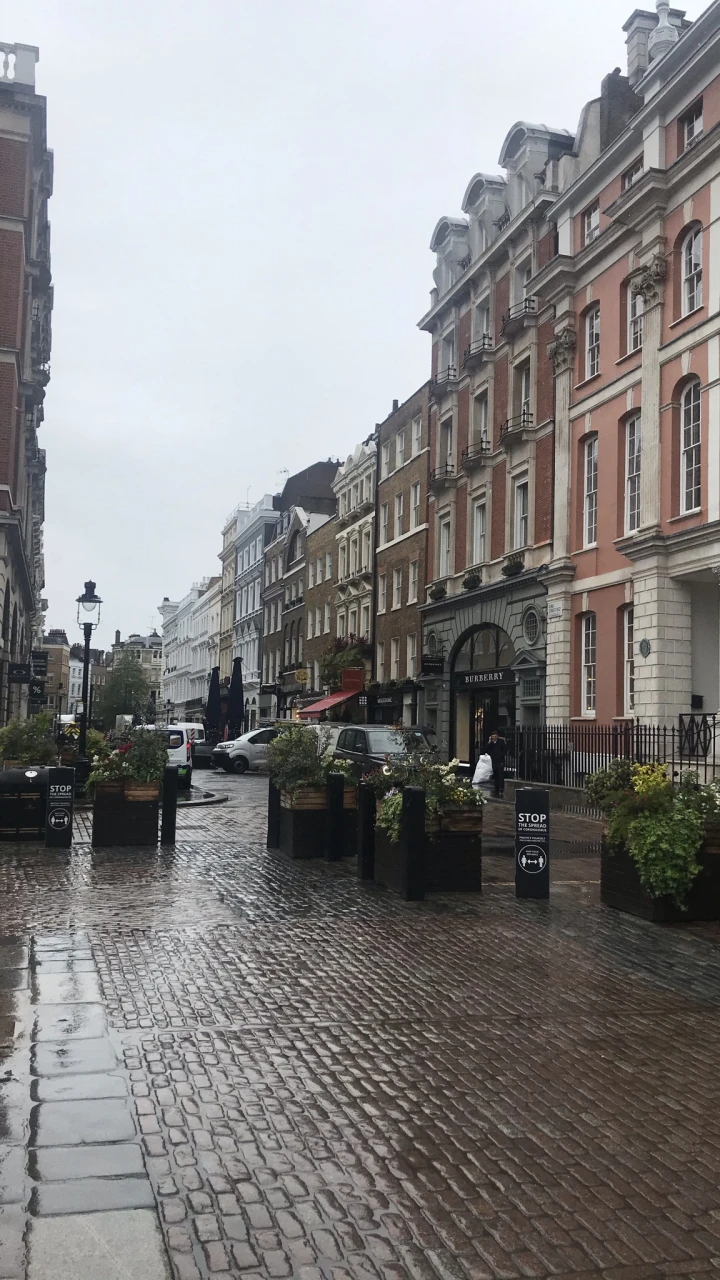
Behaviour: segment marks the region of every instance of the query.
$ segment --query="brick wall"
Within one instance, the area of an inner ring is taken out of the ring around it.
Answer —
[[[538,261],[538,269],[544,267],[555,255],[554,251],[555,235],[554,229],[550,229],[539,238],[537,247]]]
[[[491,541],[491,556],[495,560],[505,554],[505,518],[506,496],[506,461],[503,460],[492,469],[492,518]]]
[[[553,458],[554,436],[549,434],[537,441],[535,463],[535,523],[534,538],[536,544],[548,541],[552,535],[553,470]]]
[[[20,344],[24,266],[23,257],[23,238],[22,233],[0,228],[0,346],[18,350]]]
[[[12,491],[15,485],[15,459],[18,421],[16,372],[13,364],[2,362],[0,366],[0,484],[9,485]],[[0,508],[8,510],[7,495],[3,495],[0,501]]]
[[[554,323],[551,319],[538,326],[536,413],[536,423],[540,424],[549,420],[554,416],[554,386],[553,365],[547,354],[548,345],[553,341],[554,333]]]
[[[493,443],[496,448],[499,444],[502,424],[506,421],[508,414],[508,357],[506,353],[495,360],[494,369],[493,427]]]
[[[314,614],[320,607],[323,629],[326,604],[330,602],[331,610],[330,631],[326,633],[322,631],[320,636],[316,636],[314,624],[312,639],[307,640],[307,624],[304,652],[304,664],[312,671],[313,663],[319,660],[330,646],[336,635],[336,592],[335,581],[338,569],[336,535],[338,531],[338,520],[334,518],[307,536],[306,605],[306,615],[312,610]],[[315,576],[315,586],[309,587],[309,566],[311,561],[316,565],[318,558],[322,559],[322,581],[319,585]],[[326,576],[326,556],[329,551],[332,557],[332,574],[329,580]]]
[[[455,462],[456,468],[460,466],[462,451],[467,447],[469,438],[469,412],[470,390],[469,384],[459,388],[457,400],[457,433]]]
[[[464,354],[471,341],[471,327],[472,319],[471,312],[468,311],[459,318],[457,332],[457,350],[456,365],[459,371],[462,369],[462,362]]]
[[[21,218],[25,217],[26,209],[27,174],[27,144],[23,141],[0,137],[0,215],[10,217]]]
[[[496,344],[502,340],[502,321],[509,308],[510,286],[510,275],[507,273],[495,282],[495,288],[494,311],[495,321],[495,338]]]
[[[455,572],[459,573],[466,567],[467,559],[467,486],[461,486],[456,492],[455,529]]]

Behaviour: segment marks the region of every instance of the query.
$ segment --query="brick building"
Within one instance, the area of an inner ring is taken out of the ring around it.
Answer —
[[[70,658],[71,648],[65,629],[50,629],[43,638],[41,651],[48,654],[48,670],[45,679],[45,691],[43,709],[55,715],[67,713],[68,701],[70,693]]]
[[[588,129],[576,139],[575,154],[560,161],[554,216],[558,230],[557,253],[530,282],[542,306],[555,308],[553,355],[556,387],[555,530],[548,572],[548,720],[596,720],[605,724],[627,717],[669,724],[692,712],[717,712],[720,701],[720,262],[720,3],[713,3],[692,25],[660,0],[655,13],[636,10],[626,24],[631,118],[613,137]]]
[[[510,128],[500,153],[501,177],[475,174],[463,199],[464,219],[442,218],[430,243],[437,256],[430,310],[420,323],[432,336],[428,601],[422,606],[424,649],[439,670],[426,680],[426,708],[436,703],[440,749],[472,765],[490,731],[543,722],[546,714],[547,590],[551,578],[567,571],[557,566],[553,538],[567,521],[567,495],[557,474],[555,431],[566,410],[556,402],[550,353],[558,351],[557,297],[562,291],[556,267],[559,245],[569,238],[559,222],[564,193],[603,152],[616,154],[622,132],[637,109],[637,99],[626,78],[615,72],[604,79],[599,97],[585,105],[576,134],[520,122]],[[599,229],[597,210],[586,206],[588,241]],[[558,681],[571,679],[567,668],[553,677],[553,698]],[[554,291],[537,285],[548,277],[557,282]],[[600,336],[590,326],[588,340],[594,348]],[[596,377],[590,366],[582,381]]]
[[[274,534],[265,549],[263,605],[263,681],[260,687],[260,713],[262,718],[290,718],[304,696],[309,677],[304,659],[306,622],[305,609],[305,587],[307,579],[307,536],[329,521],[335,513],[336,502],[332,484],[338,464],[329,460],[316,463],[288,479],[281,494],[273,497],[273,507],[278,514]]]
[[[335,637],[335,619],[337,556],[336,546],[337,534],[337,518],[333,517],[308,535],[307,540],[306,624],[305,663],[308,673],[308,692],[321,693],[320,659],[330,648]]]
[[[401,405],[395,400],[391,414],[377,428],[379,467],[377,503],[378,521],[375,567],[377,590],[374,630],[374,680],[366,698],[368,723],[417,723],[419,686],[416,682],[421,670],[421,618],[417,606],[425,599],[429,457],[429,384],[424,385]]]
[[[42,636],[44,570],[42,540],[44,505],[45,452],[38,447],[38,430],[43,420],[45,391],[50,375],[51,319],[53,296],[50,268],[50,232],[47,203],[52,192],[53,162],[46,140],[46,100],[33,89],[38,49],[24,45],[3,44],[0,62],[0,597],[2,601],[2,683],[0,687],[0,723],[24,710],[28,686],[7,686],[9,661],[27,657]]]

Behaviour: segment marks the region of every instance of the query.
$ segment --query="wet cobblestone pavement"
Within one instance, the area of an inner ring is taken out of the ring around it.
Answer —
[[[228,806],[182,812],[174,851],[93,851],[80,840],[69,855],[0,848],[0,1280],[121,1280],[299,1277],[303,1280],[514,1280],[519,1277],[627,1280],[720,1273],[720,957],[716,930],[661,928],[600,908],[595,824],[568,817],[556,821],[551,903],[515,902],[509,808],[491,809],[483,896],[446,895],[413,905],[355,879],[353,863],[291,862],[265,849],[266,781],[213,777],[213,788],[231,793]],[[156,1205],[169,1269],[154,1251]],[[130,1241],[138,1246],[135,1261],[118,1261]]]

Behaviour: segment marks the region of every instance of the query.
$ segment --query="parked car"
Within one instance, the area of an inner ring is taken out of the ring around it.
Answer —
[[[278,735],[278,728],[263,728],[245,734],[234,740],[217,744],[212,751],[211,757],[212,763],[228,772],[244,773],[249,770],[257,770],[267,763],[267,745]]]
[[[389,726],[348,726],[340,731],[333,757],[350,761],[357,776],[361,777],[365,773],[381,768],[387,758],[400,758],[413,748],[431,749],[425,733],[418,729],[395,729]]]

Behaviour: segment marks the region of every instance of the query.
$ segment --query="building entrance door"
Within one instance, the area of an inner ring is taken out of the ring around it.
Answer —
[[[515,656],[511,638],[499,627],[488,624],[479,626],[466,635],[454,658],[451,671],[451,754],[473,770],[491,733],[497,731],[504,737],[514,728],[516,713],[516,684],[514,671],[509,665]]]

